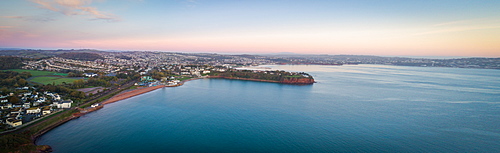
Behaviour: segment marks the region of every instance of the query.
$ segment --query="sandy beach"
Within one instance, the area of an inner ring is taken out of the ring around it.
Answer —
[[[114,96],[109,99],[108,99],[101,103],[103,105],[109,104],[114,102],[122,100],[135,96],[149,92],[160,88],[167,87],[175,87],[183,85],[186,82],[199,79],[201,78],[190,78],[192,79],[185,80],[175,85],[161,85],[149,87],[139,88],[141,89],[136,89],[129,91],[124,92]]]
[[[133,90],[118,94],[103,102],[100,104],[104,104],[103,105],[111,103],[125,99],[135,96],[145,93],[161,88],[166,87],[163,85],[158,85],[160,86],[155,86],[142,88]]]

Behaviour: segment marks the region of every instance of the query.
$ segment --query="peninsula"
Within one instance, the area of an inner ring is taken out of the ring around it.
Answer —
[[[257,81],[266,82],[270,82],[288,84],[293,84],[302,85],[311,84],[315,83],[315,82],[312,76],[306,73],[302,72],[295,72],[277,71],[279,70],[273,71],[250,70],[241,70],[231,69],[228,71],[211,73],[209,77],[214,78],[235,79],[242,80]]]

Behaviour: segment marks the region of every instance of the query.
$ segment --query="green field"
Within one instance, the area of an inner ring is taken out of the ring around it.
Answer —
[[[66,76],[69,74],[63,73],[54,72],[48,71],[43,71],[33,70],[17,69],[9,69],[9,71],[15,71],[20,73],[23,72],[29,72],[31,73],[33,77],[40,76],[55,75],[62,76]]]
[[[57,85],[62,84],[62,82],[66,82],[67,84],[74,83],[72,82],[78,79],[67,78],[61,77],[36,77],[32,79],[29,81],[45,84],[50,84],[55,83]]]

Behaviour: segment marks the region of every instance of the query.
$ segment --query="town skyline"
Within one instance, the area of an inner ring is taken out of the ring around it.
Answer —
[[[500,57],[500,20],[498,7],[500,2],[482,1],[425,1],[417,2],[395,1],[358,1],[354,2],[334,1],[250,1],[237,2],[227,1],[205,1],[185,0],[173,1],[139,0],[116,1],[102,0],[98,1],[86,0],[24,0],[0,2],[0,48],[61,49],[80,49],[87,48],[101,50],[146,51],[191,52],[199,53],[262,54],[286,52],[301,54],[404,56],[451,56],[474,57]]]

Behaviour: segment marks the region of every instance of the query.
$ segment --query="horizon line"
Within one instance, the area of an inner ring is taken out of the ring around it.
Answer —
[[[122,50],[106,49],[84,48],[75,49],[77,48],[30,48],[8,47],[0,47],[0,51],[5,51],[12,50],[10,51],[21,50],[52,50],[71,51],[88,50],[106,52],[161,52],[184,53],[199,53],[212,54],[235,55],[246,55],[244,54],[251,55],[323,55],[334,56],[338,55],[363,56],[369,56],[392,57],[411,58],[442,59],[465,58],[500,58],[500,56],[467,56],[445,55],[387,55],[365,54],[337,54],[315,53],[306,53],[284,52],[271,52],[267,53],[245,52],[213,52],[207,51],[203,52],[197,51],[177,51],[155,50]]]

